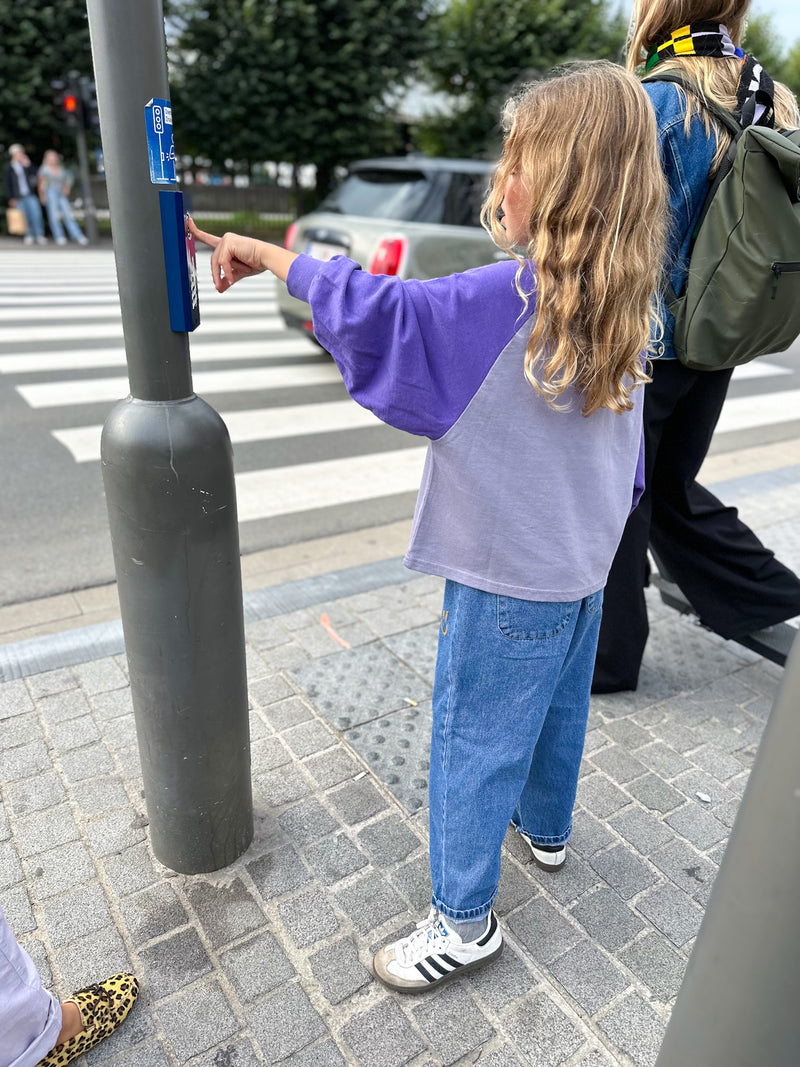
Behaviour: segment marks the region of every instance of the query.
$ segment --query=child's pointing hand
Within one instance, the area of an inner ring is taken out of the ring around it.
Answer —
[[[190,217],[187,222],[187,228],[195,239],[213,249],[211,262],[212,278],[217,291],[223,292],[242,278],[260,273],[268,269],[267,257],[264,253],[266,246],[264,242],[233,233],[226,233],[221,237],[206,233],[198,229]]]

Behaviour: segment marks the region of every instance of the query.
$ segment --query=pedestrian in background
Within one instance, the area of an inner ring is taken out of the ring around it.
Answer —
[[[449,277],[422,281],[370,275],[345,256],[325,262],[233,234],[218,238],[190,229],[213,249],[211,274],[219,291],[265,268],[286,281],[291,294],[311,304],[316,336],[337,362],[351,396],[387,423],[430,440],[406,565],[446,579],[435,679],[429,789],[432,908],[414,933],[378,951],[372,964],[380,981],[400,992],[423,992],[498,957],[504,940],[492,909],[500,878],[501,848],[510,821],[528,843],[535,861],[552,872],[564,865],[584,741],[604,583],[627,517],[641,492],[641,414],[654,291],[664,259],[667,190],[658,160],[655,115],[639,82],[617,65],[599,62],[568,67],[561,75],[531,84],[508,107],[503,156],[481,217],[498,245],[514,257]]]
[[[63,1067],[111,1035],[126,1018],[138,995],[138,983],[132,974],[122,973],[77,991],[68,1000],[61,1002],[43,986],[31,958],[17,942],[0,907],[0,1067]]]
[[[4,172],[4,179],[6,198],[9,207],[18,207],[24,212],[27,223],[27,231],[23,239],[25,244],[47,244],[44,229],[44,221],[37,193],[37,180],[36,169],[30,160],[21,144],[12,144],[9,149],[10,161]]]
[[[646,470],[644,497],[628,521],[606,587],[593,690],[602,693],[636,689],[649,629],[644,589],[649,577],[648,544],[696,611],[702,623],[725,638],[735,639],[800,614],[800,579],[777,559],[739,518],[735,507],[727,507],[695,480],[704,461],[725,399],[733,370],[697,371],[684,366],[676,357],[673,342],[674,320],[662,301],[663,339],[645,392],[644,413]],[[750,0],[635,0],[628,65],[631,72],[646,60],[649,72],[678,71],[699,95],[667,82],[643,83],[657,116],[662,163],[670,188],[670,233],[666,265],[674,291],[680,295],[686,282],[691,240],[713,177],[731,141],[731,134],[702,108],[701,96],[732,112],[761,87],[758,83],[741,85],[744,55],[740,47]],[[800,124],[796,100],[785,86],[775,84],[775,127],[797,128]]]
[[[73,180],[71,173],[63,168],[58,152],[49,149],[45,154],[37,176],[39,197],[47,212],[48,224],[57,245],[67,245],[67,239],[64,233],[64,226],[72,240],[83,246],[89,243],[72,214],[69,198]]]

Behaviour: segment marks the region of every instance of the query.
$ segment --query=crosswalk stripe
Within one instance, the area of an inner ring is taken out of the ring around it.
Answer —
[[[19,320],[23,320],[31,314],[35,315],[36,323],[46,323],[49,319],[59,323],[71,319],[99,320],[110,319],[121,320],[121,315],[118,300],[95,300],[88,304],[53,307],[52,314],[50,310],[51,304],[37,305],[34,311],[29,311],[27,316],[25,308],[0,306],[0,322]],[[235,303],[231,302],[226,303],[220,296],[213,302],[209,301],[204,303],[201,296],[200,303],[201,323],[238,315],[276,313],[277,305],[274,299],[256,300]],[[3,327],[0,337],[1,339],[6,331]]]
[[[393,451],[249,472],[236,476],[239,521],[243,522],[378,498],[419,490],[426,448],[410,448]]]
[[[800,389],[754,396],[727,398],[716,428],[716,434],[738,431],[781,422],[800,420]]]
[[[342,383],[340,373],[334,364],[323,363],[249,368],[236,370],[199,372],[193,375],[193,383],[196,392],[200,395],[223,392],[246,392],[324,384]],[[55,381],[15,386],[18,393],[33,408],[64,407],[99,402],[112,402],[128,396],[129,389],[127,377],[113,377],[97,379]]]
[[[384,425],[373,413],[361,407],[352,400],[348,400],[220,413],[228,429],[233,444],[237,444],[379,426]],[[53,436],[70,451],[75,461],[80,463],[100,460],[100,444],[102,425],[88,426],[52,431]]]
[[[121,321],[117,322],[76,324],[62,326],[57,324],[42,326],[29,325],[10,328],[3,328],[0,332],[0,343],[6,344],[10,343],[56,341],[70,339],[111,338],[121,338],[122,332]],[[245,316],[239,319],[234,318],[219,327],[226,333],[255,333],[285,329],[282,319],[278,315],[263,316]],[[210,323],[205,326],[210,333],[214,324]]]
[[[59,350],[48,352],[35,352],[0,355],[0,374],[22,374],[55,371],[62,373],[70,371],[106,367],[125,367],[125,351],[122,346],[110,348]],[[313,341],[299,335],[277,339],[231,342],[205,342],[193,340],[189,343],[192,365],[206,362],[263,359],[269,361],[286,357],[319,355],[321,351]]]
[[[781,375],[790,375],[793,373],[791,369],[785,367],[770,363],[766,360],[756,360],[735,368],[733,374],[733,380],[751,380],[766,377]]]

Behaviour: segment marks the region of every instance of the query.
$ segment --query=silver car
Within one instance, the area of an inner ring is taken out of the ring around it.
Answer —
[[[347,255],[371,273],[423,279],[449,275],[505,257],[494,245],[479,223],[480,209],[495,165],[487,161],[410,157],[363,160],[351,165],[345,179],[320,205],[317,210],[296,220],[287,231],[285,247],[326,261],[336,255]],[[278,285],[278,307],[286,325],[313,335],[311,311],[306,303],[290,296],[284,285]]]

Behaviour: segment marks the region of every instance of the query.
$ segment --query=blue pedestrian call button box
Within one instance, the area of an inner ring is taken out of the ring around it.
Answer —
[[[155,184],[176,183],[175,162],[175,154],[173,138],[172,108],[169,100],[154,98],[144,107],[151,181]]]
[[[160,190],[159,196],[171,331],[179,332],[191,332],[199,325],[200,319],[194,238],[186,230],[183,195],[180,191]]]

